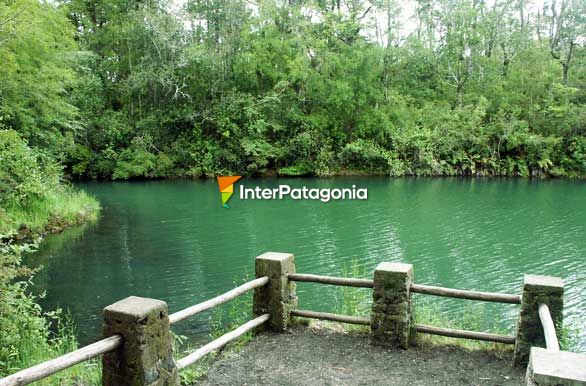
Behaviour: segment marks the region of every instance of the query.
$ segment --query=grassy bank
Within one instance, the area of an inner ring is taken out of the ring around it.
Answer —
[[[99,204],[96,199],[81,191],[75,189],[62,180],[62,168],[51,157],[36,149],[30,147],[14,130],[0,130],[0,242],[7,243],[12,240],[23,241],[31,241],[47,232],[58,232],[69,226],[80,224],[89,219],[95,218],[99,210]]]
[[[47,233],[57,233],[70,226],[80,225],[89,220],[95,220],[100,209],[99,204],[95,199],[83,191],[79,191],[68,185],[63,185],[49,193],[41,199],[34,200],[25,206],[16,205],[2,208],[3,215],[0,221],[0,233],[5,241],[12,239],[20,241],[25,240],[32,240]]]

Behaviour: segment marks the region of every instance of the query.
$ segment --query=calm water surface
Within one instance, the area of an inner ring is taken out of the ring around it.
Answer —
[[[268,250],[295,253],[298,272],[341,276],[354,261],[368,277],[380,260],[414,263],[416,282],[466,289],[519,293],[524,272],[560,276],[566,280],[565,315],[567,324],[580,329],[580,350],[586,350],[586,187],[585,182],[463,179],[434,179],[340,178],[335,179],[244,179],[244,185],[272,187],[281,184],[322,188],[359,186],[369,188],[367,201],[341,201],[326,203],[310,201],[240,201],[235,193],[229,210],[222,208],[216,181],[103,182],[80,184],[81,188],[98,197],[103,208],[98,222],[46,238],[38,252],[28,258],[28,264],[45,266],[35,279],[39,288],[48,293],[42,305],[47,309],[61,307],[69,310],[78,324],[80,341],[87,343],[100,337],[101,312],[103,307],[129,295],[158,298],[167,301],[172,312],[207,299],[232,288],[246,276],[252,277],[254,257]],[[517,306],[489,304],[425,297],[449,317],[458,318],[480,315],[486,329],[496,326],[511,330],[516,318]],[[336,308],[336,288],[300,283],[298,287],[301,308],[327,311]],[[207,339],[210,313],[205,313],[181,323],[176,330],[198,341]]]

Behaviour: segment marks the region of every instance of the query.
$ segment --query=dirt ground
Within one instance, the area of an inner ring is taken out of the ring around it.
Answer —
[[[296,327],[284,334],[266,333],[258,335],[239,352],[230,354],[214,363],[207,375],[198,385],[227,385],[234,386],[269,385],[273,386],[322,385],[372,386],[387,385],[435,385],[466,386],[482,385],[517,386],[524,385],[524,370],[511,367],[511,358],[498,359],[495,355],[482,351],[471,351],[455,346],[422,345],[406,350],[392,350],[370,346],[366,335],[348,334],[330,329],[315,326],[310,328]]]

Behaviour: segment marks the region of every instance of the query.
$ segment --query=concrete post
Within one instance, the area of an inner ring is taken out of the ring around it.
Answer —
[[[131,296],[104,308],[104,336],[108,337],[117,334],[121,334],[124,340],[120,349],[114,352],[108,353],[103,356],[103,386],[179,386],[178,371],[173,357],[172,344],[172,338],[170,332],[167,304],[159,300]]]
[[[373,302],[371,316],[371,325],[370,340],[371,344],[384,346],[408,348],[411,334],[411,330],[414,326],[411,294],[410,287],[413,281],[413,266],[409,264],[382,262],[375,268],[374,277]]]
[[[563,302],[564,284],[561,278],[556,277],[533,275],[525,275],[521,306],[517,324],[517,328],[514,358],[514,363],[519,366],[528,362],[530,350],[532,346],[540,346],[545,347],[545,339],[538,311],[539,304],[546,304],[549,308],[553,321],[558,329],[562,321]]]
[[[526,375],[526,386],[586,386],[586,355],[563,351],[557,352],[538,347],[532,347],[530,353],[530,358]]]
[[[295,273],[294,255],[286,253],[267,252],[255,258],[255,270],[257,279],[266,275],[269,279],[269,283],[265,286],[261,287],[255,289],[253,301],[253,310],[255,317],[266,313],[270,313],[270,318],[266,326],[273,331],[285,331],[289,322],[291,310],[295,308],[297,304],[297,299],[295,289],[295,283],[288,280],[287,273]]]

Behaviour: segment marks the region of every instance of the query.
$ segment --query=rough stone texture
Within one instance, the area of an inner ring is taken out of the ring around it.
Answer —
[[[530,358],[526,377],[528,386],[586,386],[586,355],[563,351],[559,352],[549,351],[545,349],[537,347],[532,347],[530,354]]]
[[[158,300],[131,296],[104,308],[104,336],[108,337],[117,334],[123,335],[124,341],[122,347],[117,351],[103,355],[103,386],[175,386],[179,385],[178,371],[173,357],[172,342],[169,326],[168,309],[166,303]]]
[[[253,301],[253,311],[256,316],[269,313],[270,317],[269,322],[259,328],[262,329],[267,326],[274,331],[284,331],[289,323],[291,310],[295,308],[297,304],[297,299],[295,289],[295,283],[288,280],[287,273],[295,273],[294,255],[286,253],[268,252],[256,257],[255,263],[255,270],[257,279],[264,276],[269,276],[269,283],[265,286],[257,288],[255,290]]]
[[[564,284],[562,279],[555,277],[532,275],[525,275],[521,307],[517,324],[517,329],[514,360],[515,365],[522,365],[527,363],[529,358],[529,352],[532,346],[540,346],[545,347],[545,340],[541,323],[538,311],[539,304],[546,304],[549,308],[553,320],[556,327],[561,326],[562,320],[563,302]]]
[[[408,348],[411,334],[411,330],[414,325],[410,287],[413,280],[413,266],[409,264],[383,262],[378,265],[374,273],[373,306],[372,304],[370,342],[375,345]]]

